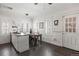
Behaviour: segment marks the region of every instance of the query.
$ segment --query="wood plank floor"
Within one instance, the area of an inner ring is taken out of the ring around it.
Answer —
[[[79,56],[79,51],[77,51],[66,48],[59,47],[51,44],[46,43],[42,42],[44,43],[40,46],[38,46],[29,50],[22,53],[17,53],[14,49],[12,45],[10,43],[6,44],[1,44],[0,47],[0,56]]]

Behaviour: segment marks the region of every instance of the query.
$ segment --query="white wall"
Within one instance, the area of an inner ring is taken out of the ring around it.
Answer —
[[[61,20],[62,20],[60,16],[54,16],[56,17],[52,16],[44,16],[40,17],[36,17],[34,20],[33,26],[34,25],[33,29],[37,31],[42,34],[43,38],[42,40],[49,43],[57,45],[62,46],[62,25],[61,27],[62,23]],[[45,22],[44,26],[45,24],[45,28],[43,29],[39,29],[39,22]],[[54,20],[59,20],[59,25],[58,26],[54,26]]]

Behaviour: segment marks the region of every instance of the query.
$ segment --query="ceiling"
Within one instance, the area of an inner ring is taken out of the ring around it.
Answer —
[[[39,3],[36,5],[33,4],[35,3],[2,3],[2,5],[8,6],[13,8],[14,11],[19,12],[25,14],[23,13],[28,13],[30,15],[48,15],[59,12],[69,10],[67,9],[72,9],[79,8],[79,3],[52,3],[52,5],[50,5],[47,3]]]

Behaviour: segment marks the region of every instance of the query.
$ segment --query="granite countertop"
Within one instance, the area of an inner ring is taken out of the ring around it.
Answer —
[[[19,36],[26,36],[30,34],[28,32],[27,34],[21,33],[13,33],[14,35]]]

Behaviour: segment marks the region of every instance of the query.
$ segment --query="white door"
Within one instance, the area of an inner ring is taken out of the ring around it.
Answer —
[[[77,14],[73,15],[71,15],[65,16],[63,18],[63,46],[71,49],[76,49],[76,39],[77,41],[76,34],[76,24],[77,18]]]

